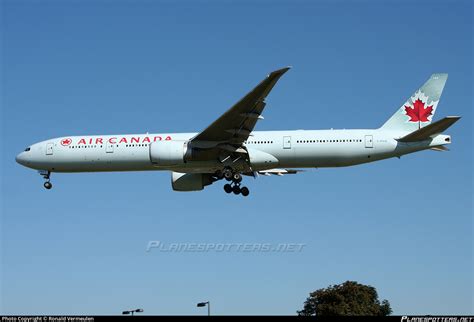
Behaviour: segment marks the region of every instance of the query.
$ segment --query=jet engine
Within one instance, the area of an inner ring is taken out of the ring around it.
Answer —
[[[151,143],[149,151],[150,157],[150,161],[154,164],[158,166],[169,166],[180,165],[185,163],[185,156],[188,149],[188,141],[177,141],[171,140],[169,141],[159,141]]]
[[[212,180],[211,176],[207,174],[191,173],[184,173],[172,172],[171,175],[172,186],[173,190],[178,191],[197,191],[201,190],[206,186],[211,184]]]

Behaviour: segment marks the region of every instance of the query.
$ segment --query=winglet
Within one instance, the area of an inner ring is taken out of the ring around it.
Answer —
[[[285,73],[291,68],[291,66],[287,66],[287,67],[282,68],[274,71],[269,74],[268,77],[268,78],[273,77],[280,77]]]

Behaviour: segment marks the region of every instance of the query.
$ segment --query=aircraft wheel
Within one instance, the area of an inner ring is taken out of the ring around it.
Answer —
[[[52,185],[49,181],[44,183],[44,187],[49,190],[50,189],[52,188]]]
[[[224,177],[227,181],[231,181],[233,177],[233,175],[231,171],[230,170],[226,170],[224,173]]]
[[[246,187],[242,187],[241,190],[241,194],[246,197],[247,196],[249,195],[249,189]]]
[[[234,182],[239,183],[242,181],[242,177],[241,174],[237,173],[234,173],[232,179]]]
[[[224,187],[225,192],[227,193],[231,193],[233,190],[232,186],[229,184],[225,184]]]
[[[233,193],[236,195],[240,194],[241,192],[241,190],[239,186],[237,185],[235,185],[232,189]]]

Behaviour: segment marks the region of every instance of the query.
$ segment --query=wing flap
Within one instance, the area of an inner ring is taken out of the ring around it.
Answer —
[[[274,168],[276,169],[273,169],[258,171],[258,174],[269,176],[271,175],[275,175],[282,176],[288,174],[295,174],[301,172],[305,171],[304,170],[286,169],[280,169]]]

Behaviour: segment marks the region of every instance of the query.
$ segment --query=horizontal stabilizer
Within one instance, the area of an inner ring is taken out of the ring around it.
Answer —
[[[430,138],[434,135],[441,133],[444,131],[460,119],[462,117],[456,116],[449,116],[430,124],[415,131],[397,140],[403,142],[413,142],[426,140]]]
[[[449,151],[449,150],[446,146],[442,145],[440,146],[436,146],[431,148],[431,150],[437,151],[440,152]]]

